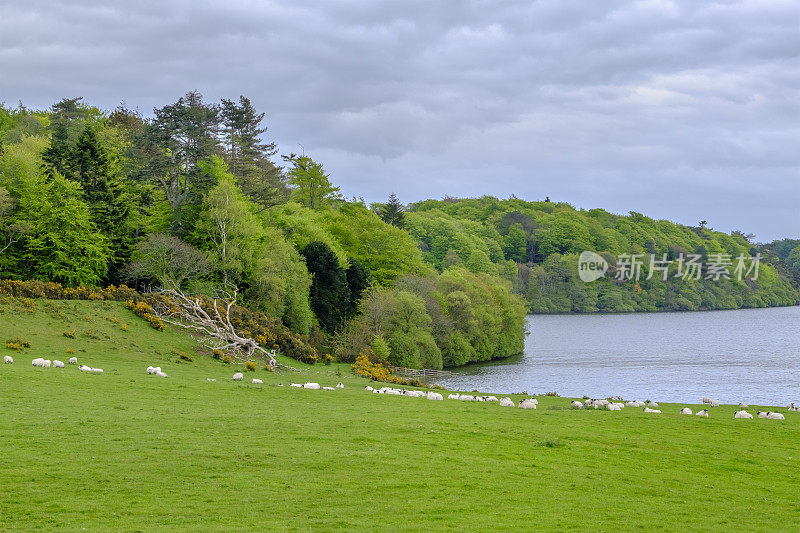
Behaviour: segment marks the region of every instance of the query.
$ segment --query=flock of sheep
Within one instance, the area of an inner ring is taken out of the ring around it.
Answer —
[[[619,411],[626,407],[641,407],[644,413],[661,414],[657,402],[623,401],[617,398],[618,402],[605,399],[587,399],[583,402],[576,400],[571,401],[572,408],[577,409],[589,408]],[[498,398],[494,395],[482,396],[454,393],[450,393],[447,398],[451,400],[485,402],[495,402],[504,407],[516,406],[523,409],[536,409],[539,401],[535,398],[525,398],[516,403],[508,397]],[[443,394],[431,391],[410,390],[385,387],[377,389],[367,385],[364,390],[377,394],[396,395],[425,398],[429,400],[438,401],[444,400]],[[57,360],[47,360],[43,358],[32,359],[32,366],[46,368],[66,368],[64,362]],[[328,390],[334,391],[338,388],[345,388],[341,382],[336,387],[322,386],[318,383],[307,382],[303,384],[290,382],[291,387]],[[735,419],[753,419],[754,415],[746,411],[749,407],[746,403],[739,403],[739,409],[734,414]],[[758,411],[756,417],[777,420],[786,420],[783,414],[771,411],[764,412]],[[687,407],[680,409],[680,414],[708,417],[710,412],[706,408],[694,413]],[[168,376],[160,367],[147,366],[147,374],[162,377]],[[102,368],[94,368],[81,364],[78,370],[93,373],[103,373]],[[701,402],[714,408],[720,405],[719,401],[704,396]],[[786,406],[788,411],[800,412],[800,406],[792,403]],[[241,371],[233,374],[233,381],[242,381],[245,377]],[[2,361],[6,364],[14,364],[13,356],[6,355]],[[71,357],[67,364],[77,365],[77,357]],[[264,384],[260,378],[252,378],[252,384]],[[214,382],[215,378],[207,378],[207,381]]]

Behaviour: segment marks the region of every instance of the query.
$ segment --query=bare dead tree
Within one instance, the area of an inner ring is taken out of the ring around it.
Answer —
[[[296,370],[277,361],[275,350],[268,351],[257,343],[253,338],[243,336],[237,332],[231,322],[231,310],[236,303],[238,290],[234,287],[229,290],[220,290],[217,297],[204,307],[203,302],[199,297],[190,297],[178,288],[164,288],[151,291],[164,297],[155,301],[152,305],[154,312],[164,322],[186,329],[202,333],[199,342],[211,349],[217,349],[230,353],[238,360],[250,360],[257,354],[265,358],[270,366]]]

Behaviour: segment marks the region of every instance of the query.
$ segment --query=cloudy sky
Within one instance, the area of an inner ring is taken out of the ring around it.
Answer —
[[[394,190],[404,202],[445,196],[494,196],[566,201],[582,208],[602,207],[616,213],[636,211],[693,225],[702,218],[719,230],[743,229],[763,241],[786,236],[800,237],[800,6],[795,0],[685,1],[548,0],[511,2],[366,1],[362,2],[140,0],[136,2],[0,0],[0,101],[44,109],[62,97],[83,96],[91,103],[110,110],[122,100],[146,114],[195,88],[212,100],[245,94],[268,116],[269,136],[286,153],[304,147],[307,154],[324,163],[345,194],[379,202]]]

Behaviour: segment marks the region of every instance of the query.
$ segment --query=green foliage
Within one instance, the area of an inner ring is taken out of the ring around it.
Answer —
[[[387,203],[379,207],[378,213],[381,219],[388,224],[393,225],[401,229],[403,229],[405,225],[405,217],[404,213],[405,207],[400,202],[395,194],[396,193],[391,193],[387,202]]]
[[[342,326],[348,308],[350,304],[350,294],[345,271],[340,265],[336,256],[328,246],[321,242],[311,242],[300,251],[305,260],[307,269],[312,276],[312,281],[310,291],[311,307],[323,329],[332,333]]]
[[[305,207],[315,210],[328,206],[338,204],[342,199],[339,193],[339,187],[333,186],[321,163],[316,162],[307,156],[297,156],[293,154],[284,159],[292,165],[288,175],[288,182],[293,189],[290,197]]]

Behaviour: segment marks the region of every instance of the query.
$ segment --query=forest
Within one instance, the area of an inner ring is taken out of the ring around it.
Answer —
[[[396,366],[439,369],[518,354],[524,347],[526,313],[611,312],[722,309],[800,304],[800,241],[787,240],[761,245],[742,232],[725,233],[648,218],[638,213],[615,215],[600,209],[584,211],[565,203],[492,198],[426,200],[404,206],[392,193],[387,202],[368,205],[360,198],[345,199],[322,163],[304,154],[281,154],[268,138],[265,117],[246,97],[210,103],[194,90],[147,116],[122,104],[112,111],[96,108],[78,98],[66,98],[45,110],[0,106],[0,277],[10,280],[36,280],[71,287],[105,287],[125,284],[143,292],[153,287],[173,287],[190,294],[209,294],[235,286],[244,307],[277,320],[324,355],[350,363],[361,353]],[[763,255],[758,280],[652,279],[631,283],[605,278],[589,284],[578,280],[577,257],[583,249],[600,252],[614,268],[615,257],[624,253],[657,253],[674,258],[683,253]]]

